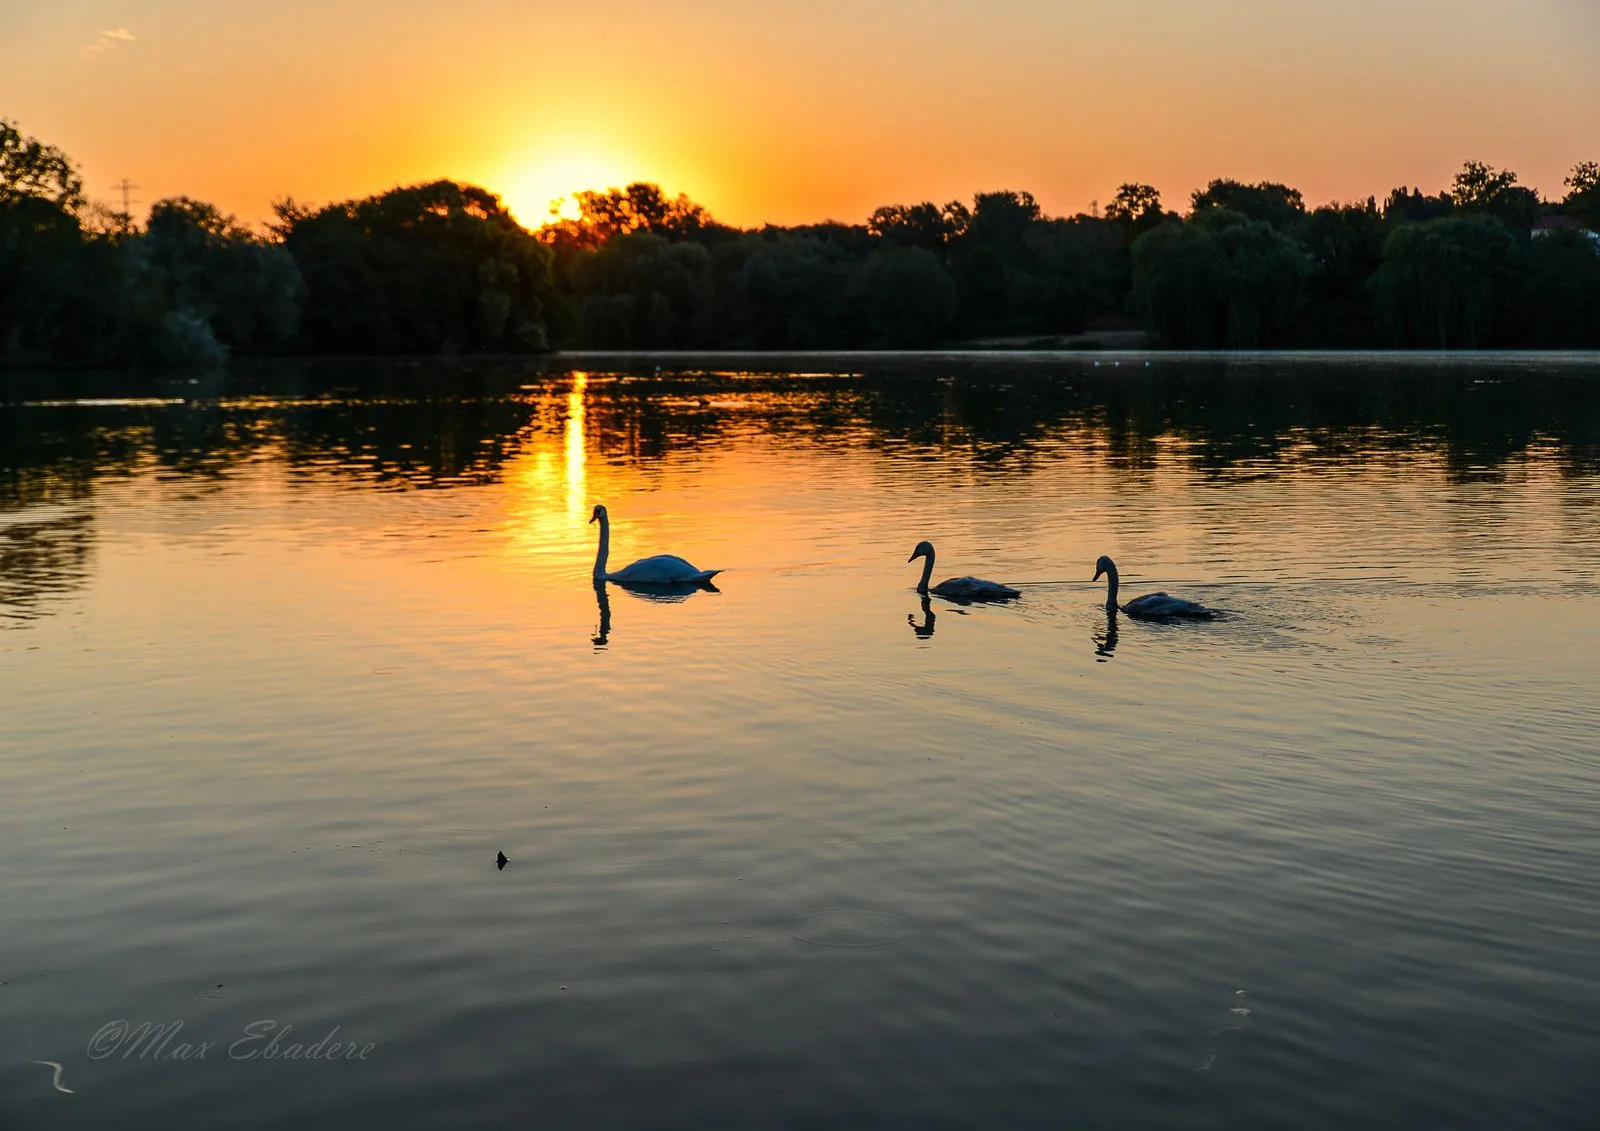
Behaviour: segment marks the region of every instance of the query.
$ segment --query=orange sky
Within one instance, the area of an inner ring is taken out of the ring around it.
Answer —
[[[1401,182],[1438,190],[1467,157],[1515,168],[1528,183],[1559,197],[1562,177],[1579,160],[1600,159],[1600,5],[1593,0],[1199,0],[997,0],[959,5],[943,0],[682,1],[671,5],[621,0],[606,5],[490,0],[459,6],[412,0],[282,0],[268,7],[184,0],[0,0],[0,113],[81,161],[91,195],[110,201],[115,180],[131,177],[142,203],[185,192],[257,221],[283,193],[315,203],[447,175],[499,191],[526,224],[542,221],[552,195],[640,178],[688,193],[724,221],[741,224],[863,218],[876,204],[964,198],[991,188],[1028,188],[1052,214],[1079,211],[1131,178],[1155,184],[1173,206],[1212,176],[1287,180],[1314,202],[1379,194]]]

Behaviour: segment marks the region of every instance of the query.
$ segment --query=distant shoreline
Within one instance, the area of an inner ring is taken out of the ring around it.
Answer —
[[[1115,346],[1089,341],[1064,346],[1032,338],[1002,345],[993,341],[969,342],[922,350],[861,349],[819,350],[569,350],[522,354],[410,354],[249,356],[233,359],[216,369],[192,370],[145,365],[120,368],[54,365],[0,365],[0,381],[90,376],[123,379],[214,378],[297,367],[358,366],[400,366],[408,369],[522,365],[558,369],[597,365],[694,367],[743,363],[779,368],[784,361],[867,364],[886,362],[1009,365],[1077,362],[1118,366],[1124,363],[1223,363],[1251,365],[1281,363],[1441,365],[1563,364],[1600,369],[1600,350],[1437,350],[1311,349],[1189,350],[1139,345]]]

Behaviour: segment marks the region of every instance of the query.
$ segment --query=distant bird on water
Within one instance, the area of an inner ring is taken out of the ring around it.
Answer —
[[[599,541],[593,576],[596,581],[611,581],[627,586],[677,585],[706,583],[722,570],[701,570],[676,555],[658,555],[641,559],[618,571],[608,573],[606,568],[609,551],[609,519],[605,505],[595,505],[590,524],[598,522],[600,526]]]
[[[1133,616],[1151,619],[1210,619],[1216,616],[1215,611],[1197,603],[1159,592],[1139,597],[1120,607],[1121,611]],[[1093,580],[1097,580],[1103,575],[1108,576],[1107,611],[1119,610],[1117,602],[1119,579],[1117,566],[1109,556],[1101,556],[1096,563],[1096,570]]]
[[[935,551],[931,542],[925,540],[918,543],[908,561],[913,561],[920,557],[926,558],[922,575],[916,590],[920,594],[932,594],[958,601],[1001,601],[1021,597],[1019,590],[991,581],[968,576],[948,579],[930,588],[929,584],[935,563]]]
[[[503,870],[509,862],[503,851],[497,852],[497,858],[496,862],[498,870]]]

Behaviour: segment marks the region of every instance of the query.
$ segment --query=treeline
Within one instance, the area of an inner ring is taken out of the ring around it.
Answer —
[[[266,231],[254,231],[205,203],[181,197],[157,202],[144,225],[87,201],[78,171],[66,155],[0,120],[0,363],[215,366],[230,354],[524,353],[555,349],[771,349],[913,348],[986,340],[1051,341],[1099,327],[1142,327],[1167,347],[1591,348],[1600,340],[1600,165],[1574,168],[1563,201],[1544,201],[1509,172],[1470,162],[1437,197],[1403,187],[1378,200],[1308,209],[1292,187],[1219,180],[1193,195],[1186,215],[1167,210],[1154,187],[1124,184],[1101,214],[1049,218],[1027,192],[990,192],[964,203],[883,206],[862,223],[740,230],[717,222],[700,206],[647,184],[577,195],[580,218],[525,231],[488,190],[444,181],[315,208],[283,199]]]

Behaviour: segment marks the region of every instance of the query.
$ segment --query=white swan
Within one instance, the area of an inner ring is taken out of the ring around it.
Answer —
[[[625,585],[679,585],[709,582],[721,570],[700,570],[682,558],[674,555],[658,555],[641,559],[616,572],[607,572],[606,568],[609,551],[609,518],[605,505],[595,505],[590,523],[598,522],[600,526],[599,541],[593,576],[596,581],[610,581]]]
[[[1194,619],[1209,619],[1216,616],[1215,611],[1197,603],[1170,596],[1163,591],[1139,597],[1120,607],[1121,611],[1133,616],[1155,619],[1185,618]],[[1109,556],[1101,556],[1096,563],[1096,570],[1093,580],[1098,580],[1103,574],[1108,576],[1107,611],[1118,610],[1117,598],[1119,579],[1117,566]]]
[[[930,588],[929,583],[935,563],[935,551],[931,542],[925,540],[918,543],[908,561],[913,561],[920,557],[926,557],[925,566],[916,590],[920,594],[930,593],[958,601],[1000,601],[1021,597],[1020,591],[998,583],[968,576],[948,579]]]

